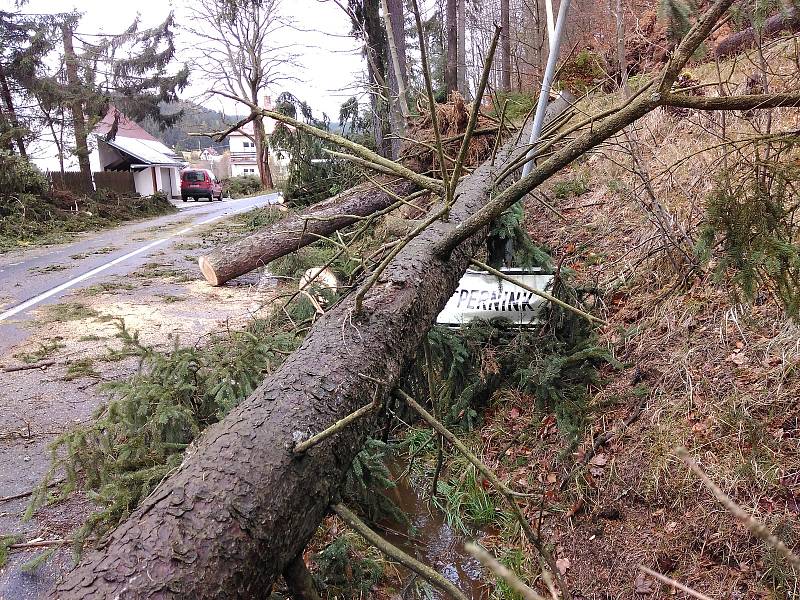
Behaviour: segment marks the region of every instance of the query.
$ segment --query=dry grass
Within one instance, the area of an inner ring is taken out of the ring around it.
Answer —
[[[585,451],[596,436],[615,427],[642,398],[646,401],[642,417],[601,451],[606,462],[588,471],[563,494],[545,478],[550,510],[561,515],[545,519],[560,553],[572,562],[566,579],[587,598],[635,598],[643,588],[635,567],[640,562],[715,598],[798,597],[798,576],[772,549],[750,535],[699,483],[673,454],[676,446],[686,446],[716,483],[739,504],[778,533],[791,548],[800,542],[800,379],[800,327],[790,321],[768,293],[754,306],[737,304],[734,292],[704,270],[683,281],[687,271],[654,225],[652,214],[644,208],[642,182],[630,169],[631,158],[621,137],[561,175],[561,182],[587,177],[590,189],[580,196],[553,200],[567,223],[529,203],[527,225],[536,241],[548,247],[587,284],[598,284],[604,292],[599,307],[611,324],[602,334],[627,369],[612,374],[608,385],[594,396],[594,405],[601,408],[578,454]],[[682,118],[656,111],[637,123],[638,149],[658,198],[676,224],[695,240],[704,212],[704,202],[724,161],[721,148],[702,151],[719,143],[723,131],[728,138],[741,139],[765,131],[766,115],[688,115]],[[768,49],[771,90],[798,85],[793,42],[782,41]],[[543,435],[532,459],[539,473],[557,469],[558,440]],[[794,131],[800,124],[798,109],[772,110],[771,132]],[[745,83],[753,64],[741,58],[732,72],[731,94]],[[718,75],[714,64],[692,68],[692,76],[708,82]],[[749,159],[753,150],[745,148],[731,161]],[[655,585],[648,598],[668,594]]]

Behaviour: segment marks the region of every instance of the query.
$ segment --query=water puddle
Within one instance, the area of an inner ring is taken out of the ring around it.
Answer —
[[[485,571],[481,564],[464,550],[464,544],[469,541],[478,540],[491,532],[478,530],[474,536],[467,536],[447,523],[446,516],[435,508],[430,508],[408,477],[397,478],[404,471],[400,462],[388,465],[397,486],[386,493],[409,518],[408,526],[391,522],[381,522],[383,536],[405,552],[436,570],[453,583],[469,598],[480,600],[488,600],[491,591],[486,584]],[[413,574],[409,573],[403,587],[409,590]],[[415,597],[407,591],[402,597],[410,600]],[[437,591],[433,597],[438,599],[447,597]]]

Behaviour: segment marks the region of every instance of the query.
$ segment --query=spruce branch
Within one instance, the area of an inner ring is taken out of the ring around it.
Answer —
[[[293,454],[302,454],[312,447],[344,429],[351,423],[357,420],[363,416],[377,409],[380,405],[378,394],[376,393],[371,403],[360,408],[335,423],[326,429],[295,445],[293,449]]]

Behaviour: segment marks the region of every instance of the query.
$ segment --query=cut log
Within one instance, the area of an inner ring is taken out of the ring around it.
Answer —
[[[217,286],[276,260],[318,240],[356,222],[358,216],[364,217],[386,208],[395,202],[395,198],[372,183],[364,183],[275,223],[262,231],[257,232],[234,243],[215,250],[199,259],[200,269],[207,281],[213,286]],[[384,184],[387,189],[402,198],[418,190],[414,183],[403,180],[398,182]]]
[[[800,10],[795,6],[791,6],[779,13],[768,18],[764,23],[761,34],[762,38],[771,37],[785,30],[792,31],[800,31]],[[720,58],[732,55],[754,46],[756,42],[755,28],[751,27],[725,37],[719,41],[714,50],[715,57]]]
[[[299,455],[291,452],[295,444],[329,427],[372,400],[377,391],[385,400],[417,353],[419,346],[487,235],[488,227],[467,238],[447,259],[437,257],[436,245],[454,226],[482,207],[496,189],[494,180],[509,154],[519,159],[526,148],[513,151],[509,143],[499,152],[495,166],[486,163],[459,184],[449,222],[438,221],[402,249],[364,299],[363,312],[355,315],[353,293],[319,319],[300,348],[225,419],[207,429],[188,452],[180,468],[158,486],[100,548],[87,553],[81,563],[51,593],[61,600],[103,598],[251,598],[266,590],[308,543],[337,495],[344,475],[374,425],[374,416],[365,416]]]

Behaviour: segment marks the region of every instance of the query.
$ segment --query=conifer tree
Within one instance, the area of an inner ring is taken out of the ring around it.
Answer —
[[[174,31],[174,14],[170,14],[164,22],[152,28],[141,29],[139,17],[123,32],[116,35],[93,35],[76,31],[80,16],[75,13],[65,16],[61,24],[67,85],[55,90],[56,96],[60,93],[71,114],[76,154],[87,189],[91,189],[91,170],[88,158],[89,152],[87,136],[93,124],[105,114],[110,104],[115,104],[132,119],[139,120],[149,117],[161,127],[169,127],[181,118],[182,112],[163,114],[160,108],[161,103],[177,102],[179,93],[188,83],[188,69],[185,65],[176,71],[169,71],[175,56]],[[80,42],[80,52],[75,47],[75,41]]]

